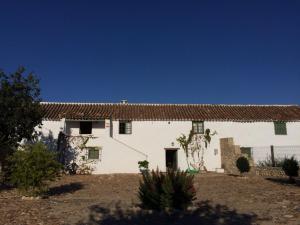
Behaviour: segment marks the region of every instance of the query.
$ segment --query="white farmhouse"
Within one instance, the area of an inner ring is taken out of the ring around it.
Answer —
[[[204,165],[208,171],[222,171],[220,139],[225,138],[233,138],[234,142],[246,150],[250,149],[249,155],[256,149],[273,146],[290,146],[297,150],[300,145],[300,107],[295,105],[236,105],[180,104],[130,104],[125,101],[120,103],[59,103],[45,102],[41,103],[44,111],[44,117],[41,131],[45,140],[50,136],[54,136],[54,142],[62,131],[67,137],[88,137],[83,149],[77,148],[83,143],[72,143],[73,151],[77,151],[75,162],[92,162],[94,174],[117,173],[139,173],[138,161],[148,160],[150,169],[158,168],[163,171],[168,167],[187,169],[186,156],[176,139],[183,134],[188,135],[191,129],[196,133],[203,133],[207,128],[218,133],[212,137],[211,143],[204,152]]]

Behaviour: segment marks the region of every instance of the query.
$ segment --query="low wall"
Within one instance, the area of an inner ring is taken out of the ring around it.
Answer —
[[[255,170],[256,175],[264,176],[269,177],[286,177],[286,176],[284,172],[281,167],[256,167]]]
[[[280,167],[256,167],[254,168],[256,175],[258,175],[268,177],[287,177],[282,168]],[[300,170],[298,172],[300,175]]]

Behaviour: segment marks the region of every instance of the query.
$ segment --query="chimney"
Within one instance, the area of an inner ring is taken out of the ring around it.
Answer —
[[[121,104],[128,104],[128,100],[121,100]]]

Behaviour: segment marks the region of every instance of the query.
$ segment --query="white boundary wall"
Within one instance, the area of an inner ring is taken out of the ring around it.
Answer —
[[[299,161],[300,161],[300,145],[294,145],[292,146],[274,146],[274,158],[277,159],[282,159],[286,157],[289,158],[293,156]],[[253,159],[256,164],[267,159],[270,159],[271,157],[271,146],[263,146],[259,147],[255,147],[251,148],[252,155]]]

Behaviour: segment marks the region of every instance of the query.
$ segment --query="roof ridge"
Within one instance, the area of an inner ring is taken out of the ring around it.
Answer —
[[[39,102],[42,104],[59,104],[74,105],[113,105],[116,103],[106,103],[102,102],[104,103],[96,102]]]
[[[42,104],[57,104],[76,105],[129,105],[156,106],[229,106],[227,107],[234,106],[253,107],[275,107],[273,106],[280,107],[288,107],[295,106],[299,107],[299,105],[295,104],[207,104],[187,103],[118,103],[106,102],[108,103],[102,102],[39,102]]]
[[[174,104],[136,103],[86,103],[54,102],[42,102],[41,105],[45,110],[44,118],[53,119],[60,119],[63,115],[69,119],[90,119],[109,118],[129,120],[210,120],[233,121],[300,121],[300,106],[282,105],[245,105],[205,104]]]

